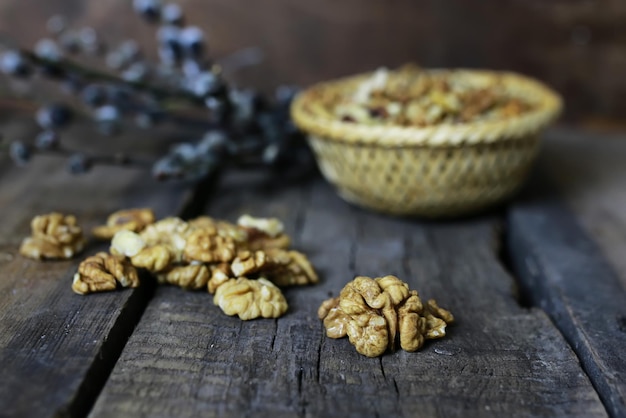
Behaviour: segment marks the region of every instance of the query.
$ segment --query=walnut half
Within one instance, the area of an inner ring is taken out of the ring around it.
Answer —
[[[288,305],[280,289],[268,280],[261,278],[257,280],[251,280],[244,277],[234,279],[230,279],[220,285],[216,290],[214,298],[214,303],[220,307],[224,313],[231,316],[238,315],[240,319],[245,320],[255,319],[259,317],[268,318],[277,318],[283,315],[287,311]]]
[[[72,287],[74,292],[82,295],[90,293],[108,291],[116,289],[118,282],[121,286],[134,288],[139,286],[139,279],[137,271],[133,266],[128,263],[124,257],[112,255],[104,252],[100,252],[93,256],[87,258],[79,264],[77,273],[74,275]]]
[[[323,320],[329,338],[340,338],[347,335],[358,352],[369,357],[381,356],[387,350],[395,351],[398,334],[401,348],[407,351],[416,351],[421,347],[426,339],[442,338],[445,334],[446,326],[455,320],[449,311],[439,307],[434,300],[429,300],[425,307],[416,290],[410,290],[407,284],[393,275],[374,279],[360,275],[344,286],[339,297],[324,301],[318,311],[318,317]]]
[[[85,243],[82,232],[82,229],[78,226],[76,218],[72,215],[66,215],[56,212],[48,214],[35,216],[31,222],[31,237],[24,239],[20,248],[20,253],[26,257],[37,259],[69,259],[84,249]]]

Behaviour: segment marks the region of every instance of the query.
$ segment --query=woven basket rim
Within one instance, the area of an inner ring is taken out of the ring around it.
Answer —
[[[513,72],[467,69],[429,69],[424,71],[437,75],[460,74],[492,79],[509,87],[525,91],[526,95],[532,95],[535,108],[518,116],[492,121],[481,121],[458,124],[444,124],[422,127],[362,125],[351,122],[341,121],[329,115],[325,107],[316,100],[322,92],[342,90],[347,86],[367,77],[373,73],[360,74],[315,84],[298,95],[291,105],[291,114],[295,124],[305,132],[325,139],[348,143],[363,144],[375,144],[383,146],[432,145],[451,145],[489,143],[516,138],[537,133],[559,116],[562,106],[562,100],[556,92],[537,80]]]

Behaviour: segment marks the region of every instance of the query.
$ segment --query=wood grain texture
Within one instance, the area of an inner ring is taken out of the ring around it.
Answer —
[[[268,89],[285,82],[306,85],[320,80],[373,69],[381,65],[396,66],[410,61],[433,67],[476,67],[514,70],[542,79],[565,95],[567,116],[578,119],[593,114],[620,118],[626,109],[626,81],[623,76],[626,69],[626,29],[623,24],[626,13],[626,6],[622,0],[581,0],[559,1],[531,0],[436,1],[428,0],[346,0],[339,2],[331,0],[259,0],[252,3],[245,0],[180,0],[187,11],[190,23],[205,27],[209,33],[212,50],[218,57],[246,47],[256,46],[263,50],[266,59],[259,67],[243,70],[233,77],[240,84]],[[10,33],[27,47],[45,34],[45,19],[56,13],[66,14],[74,26],[93,25],[111,45],[133,36],[153,52],[154,31],[134,16],[128,0],[0,0],[0,30]]]
[[[40,262],[24,258],[17,253],[22,238],[30,234],[29,220],[35,215],[56,211],[75,214],[87,234],[92,227],[105,221],[107,215],[115,210],[139,205],[155,207],[160,216],[177,212],[186,197],[186,189],[176,186],[156,185],[145,171],[104,168],[97,168],[85,176],[73,177],[66,172],[63,161],[50,158],[37,159],[29,168],[17,168],[5,158],[0,161],[0,302],[0,362],[4,376],[0,380],[0,415],[10,417],[84,416],[89,410],[147,302],[152,287],[149,280],[143,288],[85,296],[76,295],[71,289],[72,277],[80,260]],[[87,246],[85,254],[107,249],[108,245],[92,243]],[[31,134],[24,130],[29,124],[23,118],[20,123],[22,136],[27,137]],[[116,140],[108,139],[108,145],[115,145]],[[82,139],[88,134],[82,129]]]
[[[626,211],[626,136],[623,132],[610,134],[563,128],[548,131],[541,156],[540,164],[553,181],[558,190],[559,194],[570,210],[576,214],[577,219],[586,232],[599,245],[603,254],[613,266],[621,280],[622,286],[626,289]]]
[[[450,223],[423,223],[387,218],[358,210],[339,200],[329,186],[317,178],[296,187],[230,178],[219,189],[206,213],[233,220],[242,213],[283,217],[297,248],[307,253],[323,277],[320,285],[286,290],[290,311],[279,320],[258,320],[246,322],[223,315],[205,292],[187,292],[171,287],[158,287],[156,294],[126,346],[91,414],[94,418],[123,416],[180,417],[207,416],[318,416],[341,417],[407,416],[496,417],[606,416],[606,412],[572,351],[542,310],[520,308],[513,295],[514,284],[497,260],[497,219],[490,217]],[[322,300],[337,292],[356,274],[376,275],[398,274],[427,298],[435,298],[459,318],[444,340],[429,342],[419,353],[400,352],[373,359],[359,355],[347,340],[327,339],[315,312]]]
[[[528,191],[509,211],[508,232],[508,243],[509,257],[519,277],[523,294],[533,305],[541,307],[549,315],[573,348],[611,415],[615,417],[626,417],[626,359],[623,354],[626,343],[626,292],[617,275],[603,253],[584,232],[571,212],[560,202],[553,189],[548,187],[545,173],[539,172],[535,181],[531,181]]]

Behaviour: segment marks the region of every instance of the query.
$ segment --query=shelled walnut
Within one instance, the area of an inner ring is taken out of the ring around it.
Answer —
[[[108,217],[106,225],[97,226],[92,231],[92,233],[96,238],[105,240],[110,239],[118,232],[122,230],[126,230],[134,232],[140,232],[148,225],[154,223],[156,219],[153,211],[148,208],[135,208],[133,209],[128,209],[115,212]]]
[[[267,318],[277,318],[283,315],[286,311],[288,307],[287,303],[279,288],[269,281],[263,278],[256,280],[251,280],[244,277],[234,279],[229,279],[218,287],[215,293],[214,300],[214,304],[219,306],[223,312],[230,316],[237,315],[243,320],[248,320],[260,317]]]
[[[87,258],[79,264],[78,270],[74,276],[72,286],[73,291],[79,294],[86,294],[90,293],[108,291],[116,289],[118,282],[121,286],[134,288],[139,286],[139,278],[136,269],[126,261],[125,257],[113,255],[104,252],[100,252],[95,255]]]
[[[236,249],[236,245],[234,240],[228,236],[223,236],[219,234],[216,228],[208,227],[203,227],[192,232],[187,238],[186,244],[184,248],[184,259],[191,261],[197,261],[209,263],[216,262],[229,262],[235,257]]]
[[[471,82],[460,73],[445,74],[432,71],[424,71],[415,66],[406,66],[395,71],[389,71],[383,68],[375,72],[369,77],[360,82],[353,94],[347,94],[338,101],[333,110],[337,118],[344,122],[372,125],[425,127],[443,124],[457,124],[499,120],[521,115],[532,110],[534,104],[511,94],[497,78],[491,84]]]
[[[188,264],[190,265],[176,266],[172,267],[165,271],[156,275],[158,283],[164,284],[164,283],[176,285],[182,288],[194,290],[201,289],[206,287],[210,277],[209,269],[203,264]]]
[[[268,249],[264,251],[259,250],[254,252],[248,251],[244,251],[240,252],[231,265],[231,270],[236,277],[247,276],[253,274],[261,274],[278,286],[304,285],[317,283],[319,279],[307,258],[302,253],[295,251],[287,251],[280,249]]]
[[[149,225],[139,234],[146,244],[147,247],[162,245],[168,249],[172,257],[172,262],[181,262],[183,259],[183,252],[187,242],[187,237],[195,230],[188,223],[177,217],[168,217]]]
[[[417,292],[409,289],[408,285],[393,275],[374,279],[360,275],[344,286],[339,297],[329,299],[323,302],[318,311],[318,315],[324,322],[328,338],[339,338],[347,336],[358,352],[369,357],[381,356],[387,350],[395,351],[396,345],[395,341],[398,333],[401,348],[407,351],[417,351],[423,344],[425,339],[442,338],[445,334],[446,326],[454,321],[452,313],[438,306],[434,300],[429,300],[425,307]]]
[[[31,236],[24,239],[20,248],[20,253],[26,257],[37,259],[68,259],[83,250],[85,243],[81,229],[73,215],[66,215],[56,212],[37,216],[31,221]]]

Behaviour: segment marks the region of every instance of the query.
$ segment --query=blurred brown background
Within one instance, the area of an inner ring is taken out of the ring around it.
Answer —
[[[416,62],[428,67],[477,67],[514,70],[542,79],[566,96],[567,120],[588,123],[603,123],[620,120],[626,111],[626,1],[620,0],[255,0],[181,0],[189,22],[207,29],[214,55],[223,56],[244,47],[257,46],[265,52],[265,59],[261,65],[240,72],[234,77],[239,84],[267,89],[282,83],[306,85],[324,79],[372,69],[382,65],[395,66],[408,62]],[[92,25],[112,44],[132,36],[147,46],[153,44],[154,31],[131,12],[131,0],[0,0],[0,30],[10,33],[25,46],[32,46],[37,39],[45,35],[45,22],[52,14],[63,13],[74,26]]]

